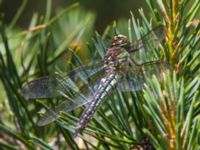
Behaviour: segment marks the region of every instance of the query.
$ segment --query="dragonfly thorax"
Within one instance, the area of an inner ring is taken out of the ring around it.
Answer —
[[[127,49],[117,46],[109,48],[108,49],[104,59],[104,65],[106,69],[106,72],[111,72],[121,70],[121,71],[123,70],[123,66],[126,66],[127,60],[128,56],[129,58],[129,53],[125,50]]]
[[[119,34],[115,36],[114,35],[113,41],[112,39],[111,45],[107,50],[104,60],[104,64],[106,68],[107,72],[113,71],[120,70],[123,68],[124,62],[126,62],[128,55],[129,57],[128,50],[127,50],[130,46],[130,42],[129,42],[127,37],[123,35]]]

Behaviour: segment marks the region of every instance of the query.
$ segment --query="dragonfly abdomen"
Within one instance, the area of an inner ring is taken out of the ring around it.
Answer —
[[[76,134],[83,129],[84,129],[87,124],[92,117],[93,115],[102,103],[106,96],[108,96],[111,92],[116,86],[116,85],[120,78],[120,75],[118,74],[112,73],[114,74],[108,74],[106,77],[102,78],[98,88],[97,89],[89,105],[82,114],[80,118],[78,125],[77,123],[75,134]]]

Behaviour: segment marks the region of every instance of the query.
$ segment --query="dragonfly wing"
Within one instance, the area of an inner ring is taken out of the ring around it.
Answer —
[[[88,66],[83,66],[79,67],[72,71],[68,74],[63,74],[63,73],[50,76],[42,77],[35,80],[29,82],[24,86],[22,90],[23,96],[27,99],[47,98],[62,97],[63,97],[62,93],[64,93],[66,89],[66,87],[64,84],[69,84],[68,88],[70,87],[72,88],[74,84],[75,81],[75,83],[84,84],[88,84],[89,78],[104,70],[102,63],[97,63],[99,64]],[[63,85],[65,87],[65,89],[63,89]],[[68,83],[63,83],[63,82],[67,82]]]
[[[133,52],[132,57],[138,64],[142,64],[147,62],[160,60],[162,56],[161,55],[159,47],[160,47],[161,43],[164,39],[165,35],[165,30],[164,26],[159,26],[153,29],[143,36],[142,37],[142,38],[138,40],[133,43],[132,44],[131,49],[133,50],[129,50]]]
[[[64,101],[53,109],[50,109],[46,111],[46,112],[41,118],[38,123],[39,126],[43,126],[48,124],[54,121],[61,116],[61,112],[68,112],[83,105],[87,104],[91,101],[95,91],[97,90],[101,78],[97,77],[93,77],[89,82],[90,87],[87,84],[83,86],[80,90],[75,91],[71,91],[71,93],[69,93],[65,91],[64,92],[62,91],[61,93],[67,100]],[[65,81],[63,85],[62,83],[62,88],[67,89],[68,89],[70,85],[71,87],[75,85],[66,84],[68,83],[66,82]],[[66,78],[62,79],[65,80],[66,80]]]
[[[75,98],[73,102],[71,101],[66,100],[57,106],[53,109],[48,109],[43,115],[40,119],[38,123],[39,126],[43,126],[48,124],[54,121],[58,118],[60,117],[61,110],[62,111],[67,112],[72,111],[72,110],[77,108],[88,103],[89,103],[89,99],[88,101],[84,99],[80,100],[80,101]]]
[[[58,93],[57,88],[59,83],[54,76],[45,76],[47,77],[42,77],[35,80],[29,82],[23,87],[22,92],[23,96],[27,99],[45,98],[50,98],[59,96],[59,91]]]
[[[102,63],[100,63],[96,65],[86,66],[82,66],[74,70],[67,75],[63,74],[57,74],[50,76],[43,77],[32,81],[26,84],[23,88],[23,95],[27,98],[31,99],[42,98],[50,98],[59,97],[67,99],[53,109],[48,109],[44,115],[41,118],[37,124],[41,126],[46,125],[54,121],[60,116],[60,112],[64,111],[67,112],[86,104],[90,102],[95,90],[97,89],[100,80],[102,75],[104,75],[105,72]]]
[[[121,91],[131,91],[133,92],[142,89],[144,86],[144,84],[148,84],[148,79],[151,79],[154,74],[156,76],[158,80],[162,80],[162,73],[166,71],[167,69],[171,69],[171,65],[165,62],[159,61],[157,62],[151,63],[142,65],[138,67],[138,66],[133,67],[133,69],[126,74],[120,83],[118,83],[117,89]]]
[[[130,91],[134,92],[139,90],[143,88],[144,86],[145,80],[140,79],[140,81],[136,80],[132,78],[126,78],[122,79],[121,83],[118,84],[117,89],[124,92]]]
[[[68,97],[68,99],[64,101],[53,109],[48,109],[45,113],[40,119],[38,123],[39,126],[43,126],[48,124],[54,121],[58,118],[60,117],[62,111],[63,112],[67,112],[72,111],[72,110],[77,108],[83,105],[85,105],[91,101],[91,99],[90,97],[94,94],[90,91],[84,91],[89,93],[84,93],[84,96],[80,95],[82,94],[77,94],[72,98]],[[94,89],[95,91],[95,86]]]

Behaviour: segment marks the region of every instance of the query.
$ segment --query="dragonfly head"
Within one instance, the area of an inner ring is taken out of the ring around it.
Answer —
[[[111,46],[112,47],[118,46],[121,47],[128,47],[130,44],[127,37],[123,35],[119,34],[117,35],[115,35],[112,41]]]

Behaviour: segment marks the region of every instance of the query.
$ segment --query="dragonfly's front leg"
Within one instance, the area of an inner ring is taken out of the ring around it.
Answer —
[[[75,133],[74,136],[76,136],[79,132],[85,128],[88,122],[89,122],[93,115],[102,103],[106,96],[111,93],[111,90],[113,90],[117,83],[119,77],[118,75],[113,73],[114,74],[109,74],[105,77],[101,79],[99,86],[94,95],[89,105],[82,114],[77,125],[75,129]]]

